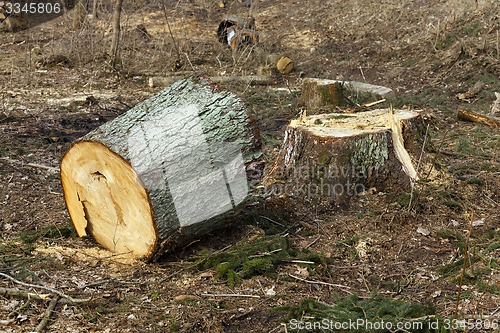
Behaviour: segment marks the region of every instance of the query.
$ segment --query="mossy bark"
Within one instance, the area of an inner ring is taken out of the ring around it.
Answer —
[[[335,119],[326,115],[313,116],[303,121],[292,122],[286,130],[283,144],[275,164],[271,167],[264,186],[269,195],[285,195],[313,205],[323,205],[345,207],[351,198],[373,187],[380,191],[395,191],[408,190],[413,181],[405,172],[395,153],[391,129],[383,123],[384,112],[348,115],[349,120]],[[404,142],[415,162],[423,138],[422,129],[423,118],[417,113],[396,114],[396,119],[401,123]],[[373,122],[370,126],[366,122]]]
[[[348,101],[344,94],[344,85],[340,82],[316,79],[305,79],[302,85],[302,92],[299,101],[299,105],[304,106],[306,109],[308,115],[334,112],[338,106],[348,106]]]
[[[378,101],[382,99],[394,99],[394,93],[392,89],[386,87],[374,85],[366,83],[353,81],[342,81],[325,79],[311,78],[304,78],[302,84],[302,92],[299,101],[299,105],[305,107],[306,111],[308,115],[313,115],[336,112],[338,111],[339,107],[351,107],[357,105],[361,105],[365,103]]]

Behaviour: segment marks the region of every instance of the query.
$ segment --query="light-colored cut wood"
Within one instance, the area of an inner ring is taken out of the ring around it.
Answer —
[[[138,176],[128,162],[99,142],[87,142],[83,141],[72,147],[65,156],[61,164],[61,178],[67,206],[75,228],[79,236],[92,235],[98,243],[116,253],[129,253],[131,257],[149,256],[154,252],[157,241],[157,237],[153,222],[153,213],[150,206],[148,195]]]

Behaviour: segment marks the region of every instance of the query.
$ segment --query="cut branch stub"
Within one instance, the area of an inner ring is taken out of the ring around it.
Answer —
[[[262,187],[268,195],[283,195],[296,198],[315,205],[330,204],[342,207],[349,203],[349,198],[375,186],[378,190],[387,190],[396,191],[409,188],[417,176],[413,172],[412,159],[419,154],[418,145],[425,129],[422,118],[418,112],[399,110],[394,111],[394,124],[391,125],[389,110],[383,109],[353,114],[329,114],[315,115],[292,121],[286,130],[284,141],[277,160],[268,173]],[[393,128],[398,130],[393,135]]]
[[[122,115],[91,132],[72,145],[61,161],[61,179],[66,203],[74,226],[79,236],[91,235],[102,245],[112,251],[136,258],[150,259],[228,223],[227,215],[234,213],[250,194],[245,167],[260,157],[260,141],[255,122],[247,114],[243,104],[234,94],[223,92],[213,92],[213,86],[197,83],[192,80],[183,80],[176,83]]]

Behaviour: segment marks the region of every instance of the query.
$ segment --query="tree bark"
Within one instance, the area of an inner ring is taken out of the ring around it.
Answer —
[[[250,188],[246,174],[253,162],[260,158],[260,142],[255,121],[246,113],[243,103],[233,93],[213,92],[215,88],[206,83],[197,83],[193,78],[176,83],[122,115],[86,135],[70,147],[61,161],[61,179],[66,203],[74,226],[79,236],[92,235],[100,244],[114,252],[148,260],[225,225],[230,221],[227,216],[234,214],[250,195]]]
[[[98,15],[97,14],[98,0],[93,0],[92,5],[92,19],[95,21],[96,20]]]
[[[116,0],[113,13],[113,34],[112,41],[110,49],[110,66],[115,70],[117,62],[119,53],[119,47],[121,28],[120,23],[123,0]]]
[[[84,1],[85,0],[76,0],[76,1],[72,16],[72,26],[73,30],[79,30],[82,26],[87,16],[87,12],[86,5]]]
[[[292,121],[286,130],[283,144],[276,161],[263,182],[265,194],[275,196],[284,195],[312,205],[344,207],[349,203],[349,199],[373,187],[380,191],[387,190],[396,191],[409,189],[418,177],[414,168],[415,158],[419,154],[418,139],[423,137],[424,129],[422,117],[416,112],[396,110],[393,117],[387,109],[351,114],[327,114],[310,116]]]

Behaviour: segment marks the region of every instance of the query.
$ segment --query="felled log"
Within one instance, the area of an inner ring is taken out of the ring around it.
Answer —
[[[425,129],[422,118],[418,112],[403,110],[395,110],[393,115],[389,108],[351,114],[327,114],[307,116],[292,121],[286,130],[283,144],[276,161],[268,173],[262,187],[266,194],[275,196],[284,195],[311,204],[344,207],[349,203],[349,199],[374,187],[380,191],[389,190],[393,192],[401,190],[408,190],[418,178],[414,165],[420,152],[419,139],[423,139]]]
[[[344,81],[313,78],[305,78],[302,83],[302,92],[299,101],[299,105],[306,107],[308,115],[316,114],[336,112],[339,107],[345,107],[366,102],[373,102],[382,99],[390,99],[394,97],[394,91],[389,88],[356,81]]]
[[[223,44],[230,45],[228,38],[228,34],[230,27],[236,31],[247,29],[250,30],[255,30],[255,18],[251,16],[247,15],[241,17],[233,15],[228,15],[221,20],[217,29],[217,35],[219,42]]]
[[[233,53],[244,49],[248,47],[255,47],[259,42],[260,35],[257,31],[249,29],[236,30],[233,28],[228,28],[228,42],[233,52]]]
[[[61,161],[61,179],[66,204],[73,224],[79,236],[91,235],[96,241],[109,250],[131,257],[146,259],[153,259],[165,252],[191,241],[228,223],[227,215],[236,212],[250,195],[245,168],[260,156],[260,142],[255,122],[248,115],[242,102],[233,93],[213,91],[216,87],[198,79],[187,79],[175,83],[151,98],[139,104],[127,112],[84,136],[71,146]]]
[[[458,110],[457,115],[458,119],[471,122],[475,122],[484,124],[491,127],[500,127],[500,120],[494,117],[490,116],[486,116],[469,110],[461,109],[462,110]]]
[[[232,75],[234,76],[214,76],[210,77],[210,80],[215,83],[226,84],[234,84],[257,85],[270,85],[275,84],[275,80],[269,75],[250,75],[238,76]],[[148,85],[151,87],[165,87],[181,79],[182,76],[172,75],[174,76],[153,76],[148,79]]]

